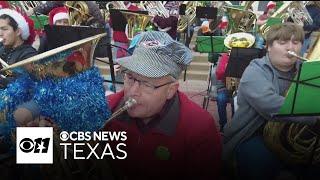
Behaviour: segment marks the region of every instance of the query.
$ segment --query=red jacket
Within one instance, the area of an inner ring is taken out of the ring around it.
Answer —
[[[146,179],[164,178],[166,179],[174,177],[179,178],[184,177],[188,179],[218,179],[220,170],[221,160],[221,137],[217,130],[214,120],[211,115],[189,99],[185,94],[178,92],[179,108],[178,119],[167,121],[167,119],[162,119],[160,125],[153,128],[146,132],[141,132],[134,120],[128,122],[115,119],[107,125],[104,130],[111,131],[127,131],[127,138],[126,142],[127,147],[126,151],[128,156],[126,160],[117,160],[115,163],[116,169],[120,169],[121,175],[125,174],[130,177]],[[109,105],[113,111],[116,108],[124,95],[122,92],[108,96]],[[164,123],[166,128],[160,129]],[[165,132],[171,129],[171,133]]]

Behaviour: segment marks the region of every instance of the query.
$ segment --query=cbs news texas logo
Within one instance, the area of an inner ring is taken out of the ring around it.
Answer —
[[[17,155],[16,153],[17,164],[52,164],[53,162],[53,128],[51,127],[17,127],[16,134],[17,139],[16,147]]]

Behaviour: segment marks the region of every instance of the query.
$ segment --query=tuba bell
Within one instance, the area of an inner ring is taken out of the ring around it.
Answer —
[[[135,36],[137,32],[140,32],[145,30],[152,17],[152,16],[136,12],[132,12],[122,11],[120,9],[120,11],[124,16],[127,20],[127,35],[129,40],[130,40]]]
[[[280,159],[289,164],[302,165],[319,165],[320,161],[320,154],[319,129],[315,129],[309,126],[296,123],[276,122],[269,122],[265,125],[263,134],[266,145],[269,149],[277,155]]]

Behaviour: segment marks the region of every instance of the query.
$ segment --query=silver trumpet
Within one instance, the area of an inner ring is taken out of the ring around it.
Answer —
[[[288,51],[288,55],[293,56],[300,59],[304,61],[308,61],[309,60],[305,58],[297,55],[296,53],[292,51]]]
[[[128,98],[128,99],[125,103],[125,105],[112,114],[112,116],[107,120],[106,124],[110,122],[112,120],[117,117],[124,112],[130,108],[134,105],[138,103],[137,102],[136,100],[132,98]]]

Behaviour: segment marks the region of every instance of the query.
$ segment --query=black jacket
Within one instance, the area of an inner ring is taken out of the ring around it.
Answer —
[[[37,55],[37,52],[31,45],[23,44],[22,45],[18,47],[13,49],[11,48],[5,48],[1,42],[0,47],[0,58],[10,65],[20,61],[26,59],[35,55]],[[6,88],[7,84],[8,84],[13,80],[15,79],[18,74],[15,74],[15,75],[4,78],[3,79],[0,75],[0,89]],[[0,69],[2,69],[2,65],[0,63]]]
[[[6,62],[10,65],[33,56],[36,55],[37,55],[37,51],[30,45],[26,44],[22,44],[22,45],[18,47],[13,49],[11,48],[5,48],[1,43],[0,46],[0,58]]]

